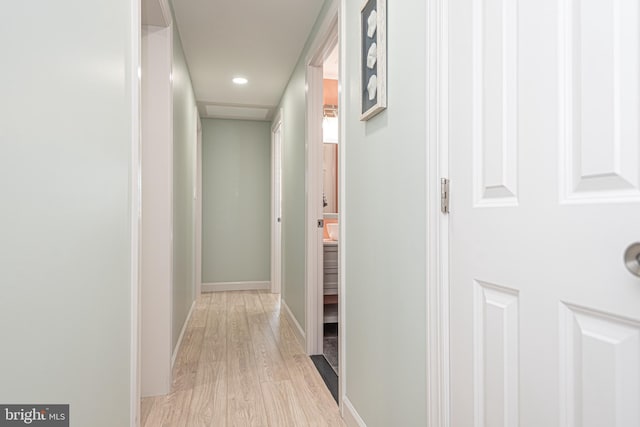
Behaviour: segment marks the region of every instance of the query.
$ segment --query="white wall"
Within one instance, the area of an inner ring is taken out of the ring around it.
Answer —
[[[132,41],[139,36],[131,32],[139,23],[129,0],[77,0],[58,2],[37,0],[29,2],[3,2],[0,48],[4,58],[0,73],[0,261],[0,403],[70,403],[72,426],[108,427],[129,425],[131,406],[130,392],[131,290],[131,179],[133,121],[137,114],[133,107],[131,78],[137,70],[137,63],[133,63]]]

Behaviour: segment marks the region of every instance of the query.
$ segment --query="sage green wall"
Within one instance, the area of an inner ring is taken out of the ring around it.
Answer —
[[[332,1],[326,0],[322,8],[283,94],[280,104],[283,114],[282,167],[282,297],[301,326],[305,327],[305,182],[306,94],[305,86],[306,62],[305,58]]]
[[[174,241],[173,252],[173,343],[174,349],[195,297],[195,244],[194,196],[196,165],[197,133],[197,113],[192,85],[179,34],[175,25],[174,28],[173,53],[173,135],[174,139],[173,164],[173,221],[174,225],[173,236]]]
[[[203,119],[202,124],[202,172],[203,229],[202,242],[202,283],[260,281],[270,281],[270,266],[271,142],[270,122],[235,120]]]
[[[346,207],[342,219],[345,225],[346,289],[346,395],[368,427],[404,426],[409,427],[426,425],[426,171],[425,84],[426,80],[425,41],[425,0],[406,0],[401,2],[387,1],[388,13],[388,109],[366,122],[360,122],[360,39],[359,26],[361,2],[345,1],[343,45],[346,49],[346,75],[341,84],[346,90],[344,110],[346,138],[343,142],[346,151],[344,159],[346,169],[345,184]]]
[[[0,401],[5,404],[54,403],[71,404],[71,425],[101,427],[128,426],[130,417],[130,303],[131,287],[130,174],[132,135],[131,45],[134,38],[130,0],[91,0],[56,2],[37,0],[33,2],[3,2],[0,48],[5,59],[0,70],[0,193],[2,197],[0,213]]]
[[[303,63],[299,62],[295,69],[284,93],[280,106],[283,112],[282,151],[282,298],[290,309],[301,326],[305,328],[305,227],[305,115],[305,73]]]

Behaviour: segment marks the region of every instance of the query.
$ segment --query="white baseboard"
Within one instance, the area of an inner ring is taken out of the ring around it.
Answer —
[[[171,368],[173,369],[178,352],[181,346],[184,335],[188,324],[190,320],[195,307],[196,301],[194,300],[189,311],[186,319],[184,323],[179,336],[171,358]]]
[[[243,282],[222,282],[206,283],[202,283],[201,288],[202,293],[203,292],[238,291],[243,290],[269,290],[271,287],[271,283],[268,281],[247,281]]]
[[[287,321],[292,328],[296,339],[302,347],[302,348],[306,348],[306,338],[305,333],[303,329],[300,325],[291,311],[284,300],[281,300],[281,307]]]
[[[343,418],[345,422],[348,427],[366,427],[366,425],[347,397],[345,396],[342,401],[343,405]]]

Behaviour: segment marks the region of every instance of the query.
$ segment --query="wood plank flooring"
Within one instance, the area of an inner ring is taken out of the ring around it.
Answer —
[[[188,325],[174,366],[172,392],[166,396],[141,399],[141,427],[345,427],[336,404],[311,361],[297,341],[291,327],[281,314],[279,296],[265,291],[238,291],[202,294],[196,302],[195,310]]]

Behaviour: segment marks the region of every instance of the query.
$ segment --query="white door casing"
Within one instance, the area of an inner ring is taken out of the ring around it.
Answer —
[[[452,426],[501,427],[628,427],[640,425],[640,278],[631,275],[623,265],[624,248],[640,239],[640,93],[639,89],[640,57],[640,7],[637,1],[519,0],[452,0],[449,4],[449,161],[451,185],[450,242],[450,414]]]
[[[140,390],[143,397],[169,394],[171,386],[171,328],[173,245],[172,247],[173,207],[173,156],[172,85],[170,78],[172,66],[172,18],[167,0],[149,1],[143,3],[141,43],[140,132],[140,183],[141,203],[140,226],[140,299],[139,303],[140,319]],[[154,17],[162,17],[162,21],[150,20]]]
[[[441,212],[441,178],[449,176],[448,163],[448,16],[449,0],[438,0],[427,3],[425,22],[426,26],[425,56],[427,60],[426,87],[426,116],[427,146],[425,163],[427,168],[427,208],[426,228],[427,256],[426,260],[427,282],[426,302],[427,312],[427,358],[426,362],[427,382],[427,425],[435,427],[450,427],[449,410],[449,299],[449,216]]]

